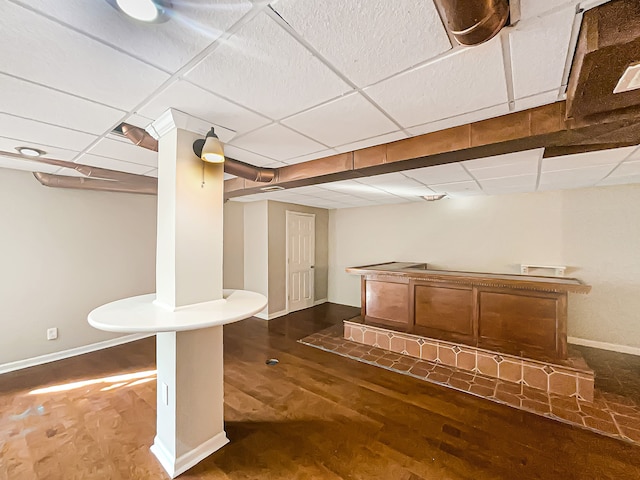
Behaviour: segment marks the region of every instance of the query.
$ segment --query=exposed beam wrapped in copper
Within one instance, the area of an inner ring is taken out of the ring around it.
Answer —
[[[448,30],[460,44],[469,46],[481,44],[493,38],[506,24],[509,17],[509,0],[436,0],[444,13]]]
[[[273,182],[276,178],[277,170],[272,168],[259,167],[234,159],[225,156],[224,171],[229,174],[255,182],[264,183]],[[143,129],[129,124],[123,123],[121,127],[123,134],[136,145],[146,148],[153,151],[158,151],[158,141],[152,137]]]

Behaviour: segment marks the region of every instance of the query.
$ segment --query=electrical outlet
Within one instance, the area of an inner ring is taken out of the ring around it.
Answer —
[[[58,338],[58,329],[54,327],[55,328],[51,328],[47,329],[47,340],[54,340]]]

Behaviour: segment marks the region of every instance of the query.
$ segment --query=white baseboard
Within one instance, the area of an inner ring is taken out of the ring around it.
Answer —
[[[568,343],[578,345],[623,353],[628,354],[636,355],[640,356],[640,347],[635,347],[610,343],[591,340],[574,337],[568,337],[567,339]]]
[[[321,299],[314,301],[313,306],[316,306],[321,304],[329,302],[327,298],[322,298],[324,299]]]
[[[277,318],[285,315],[290,312],[287,311],[287,310],[283,310],[281,311],[268,314],[266,313],[262,313],[262,312],[255,315],[254,316],[261,319],[265,320],[269,320]]]
[[[173,458],[168,450],[156,435],[154,442],[150,449],[156,457],[170,477],[174,478],[188,470],[213,453],[221,448],[229,442],[225,431],[223,430],[199,446],[177,458]]]
[[[139,333],[124,336],[92,344],[30,358],[2,364],[0,364],[0,374],[6,373],[59,360],[100,350],[153,336],[154,334]]]

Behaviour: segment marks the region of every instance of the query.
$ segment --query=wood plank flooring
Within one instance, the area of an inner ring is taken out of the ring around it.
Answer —
[[[251,319],[225,327],[225,429],[232,442],[180,477],[186,479],[382,479],[386,480],[531,479],[640,479],[640,448],[525,412],[367,365],[297,343],[298,339],[357,314],[357,308],[326,304],[268,322]],[[150,339],[0,376],[0,480],[159,479],[167,477],[149,450],[155,431],[154,339]],[[264,364],[272,356],[281,361],[275,367]],[[61,391],[42,390],[61,385]]]

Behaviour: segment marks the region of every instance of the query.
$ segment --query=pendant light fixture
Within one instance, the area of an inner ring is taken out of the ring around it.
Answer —
[[[194,153],[204,161],[211,163],[223,163],[225,160],[223,146],[215,132],[213,126],[204,139],[199,139],[194,142],[193,147]]]

